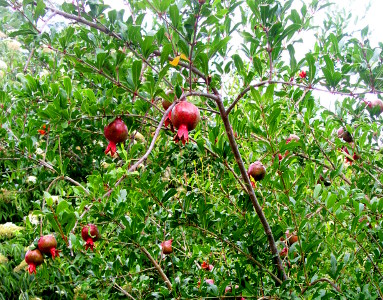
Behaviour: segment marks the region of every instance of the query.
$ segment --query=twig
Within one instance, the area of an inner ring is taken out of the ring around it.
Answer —
[[[140,246],[139,248],[147,257],[152,263],[155,267],[159,273],[161,277],[165,282],[167,286],[170,291],[172,290],[172,285],[168,278],[160,266],[154,259],[146,249],[145,247]]]
[[[253,205],[260,220],[264,229],[264,231],[268,239],[270,249],[274,259],[275,264],[284,282],[287,278],[286,273],[285,273],[274,238],[274,237],[269,224],[263,212],[262,208],[259,204],[256,197],[249,178],[246,171],[241,155],[236,144],[232,128],[227,114],[226,114],[224,106],[220,95],[218,91],[214,88],[213,89],[214,92],[219,99],[216,102],[220,112],[222,120],[224,124],[226,133],[228,137],[230,145],[243,179],[247,188],[247,192],[249,195]]]
[[[320,282],[325,282],[330,284],[336,291],[341,292],[341,290],[335,283],[330,280],[326,278],[320,278],[322,279],[318,279],[310,283],[309,284],[309,285],[302,290],[301,295],[303,295],[309,287],[310,287]]]
[[[25,74],[27,70],[30,62],[35,50],[35,48],[31,48],[33,49],[31,50],[25,65],[23,71]]]

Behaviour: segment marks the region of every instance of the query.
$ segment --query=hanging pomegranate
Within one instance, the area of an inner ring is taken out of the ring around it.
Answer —
[[[128,130],[126,125],[121,118],[117,117],[115,120],[108,125],[104,127],[104,135],[109,142],[109,143],[105,152],[106,155],[109,151],[110,152],[112,157],[116,152],[116,144],[124,142],[128,137]]]
[[[195,105],[191,103],[186,101],[182,101],[176,105],[173,109],[171,113],[171,120],[174,127],[178,129],[177,133],[174,138],[174,140],[177,144],[180,140],[185,145],[189,140],[188,132],[192,130],[196,127],[200,120],[200,114],[199,110]]]

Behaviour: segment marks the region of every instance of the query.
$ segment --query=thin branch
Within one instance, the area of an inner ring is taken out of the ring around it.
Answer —
[[[139,248],[147,257],[152,263],[155,267],[159,273],[161,277],[165,282],[167,286],[170,291],[172,290],[172,285],[168,278],[160,266],[154,259],[150,254],[145,247],[141,247],[141,245]]]
[[[309,287],[310,287],[320,282],[325,282],[331,285],[336,291],[341,292],[341,290],[335,283],[330,280],[326,278],[320,278],[322,279],[318,279],[312,282],[306,287],[302,290],[301,295],[303,295]]]
[[[35,51],[35,48],[31,48],[33,49],[31,50],[25,65],[23,71],[25,74],[27,70],[32,57]]]
[[[129,173],[134,172],[141,163],[146,160],[152,151],[153,149],[158,136],[164,122],[169,113],[173,108],[176,104],[176,102],[173,102],[171,106],[167,109],[162,117],[162,118],[158,125],[150,145],[146,153],[133,165],[127,170],[127,173]],[[115,184],[113,188],[112,188],[106,193],[101,197],[103,198],[110,196],[114,190],[128,175],[128,174],[124,174]]]
[[[114,283],[114,287],[126,296],[133,300],[135,300],[135,298],[130,294],[126,291],[120,286],[116,283]]]
[[[251,88],[254,88],[262,86],[268,83],[270,81],[263,81],[249,86],[244,89],[236,98],[226,111],[227,116],[228,115],[238,102]]]
[[[285,273],[274,238],[274,237],[269,224],[263,212],[262,208],[259,204],[246,171],[241,155],[236,144],[231,124],[227,115],[220,95],[218,91],[214,87],[213,89],[214,92],[219,99],[216,102],[220,112],[222,121],[223,121],[230,145],[243,179],[247,188],[247,192],[249,195],[253,205],[260,220],[264,229],[264,231],[268,239],[270,249],[272,253],[274,260],[276,266],[284,282],[287,278],[286,273]]]

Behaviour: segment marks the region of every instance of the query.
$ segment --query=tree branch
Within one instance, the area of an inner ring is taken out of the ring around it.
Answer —
[[[247,188],[247,192],[249,195],[253,205],[260,220],[264,229],[266,235],[268,239],[270,249],[272,253],[275,263],[283,281],[287,279],[279,254],[270,226],[263,212],[262,208],[259,204],[256,197],[249,178],[246,171],[241,155],[236,144],[233,132],[228,116],[225,111],[223,103],[218,91],[214,88],[213,90],[216,96],[220,98],[216,102],[220,112],[222,120],[224,124],[227,136],[229,140],[230,146],[232,150],[243,179]]]

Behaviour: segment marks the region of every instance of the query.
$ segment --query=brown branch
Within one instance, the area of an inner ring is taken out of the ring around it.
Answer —
[[[272,253],[275,263],[283,281],[287,279],[286,273],[285,273],[274,238],[274,237],[269,224],[263,212],[262,208],[259,204],[256,197],[249,178],[246,171],[241,155],[236,144],[232,128],[227,114],[226,113],[221,97],[218,91],[214,88],[213,90],[216,96],[220,98],[216,102],[220,112],[222,120],[223,121],[230,145],[239,168],[244,182],[247,187],[247,192],[249,195],[253,205],[260,220],[264,229],[264,231],[268,239],[270,249]]]
[[[318,279],[310,283],[309,284],[309,285],[302,290],[301,295],[303,295],[309,287],[310,287],[320,282],[325,282],[330,284],[336,291],[341,292],[341,290],[335,283],[330,280],[326,278],[320,278],[322,279]]]
[[[148,158],[153,149],[158,136],[164,122],[169,113],[173,108],[176,104],[176,102],[173,102],[171,106],[167,109],[162,117],[162,118],[158,125],[150,145],[146,153],[133,165],[127,170],[127,174],[128,173],[134,172],[139,165]],[[108,197],[114,190],[128,175],[124,174],[115,184],[113,188],[112,188],[106,193],[101,197],[103,198]]]
[[[172,290],[172,285],[168,278],[160,266],[154,259],[150,254],[145,247],[141,247],[141,245],[139,248],[147,257],[152,263],[155,267],[159,273],[161,277],[165,282],[167,286],[170,291]]]
[[[35,48],[31,48],[33,49],[31,50],[25,65],[23,71],[25,74],[27,70],[32,57],[35,51]]]

